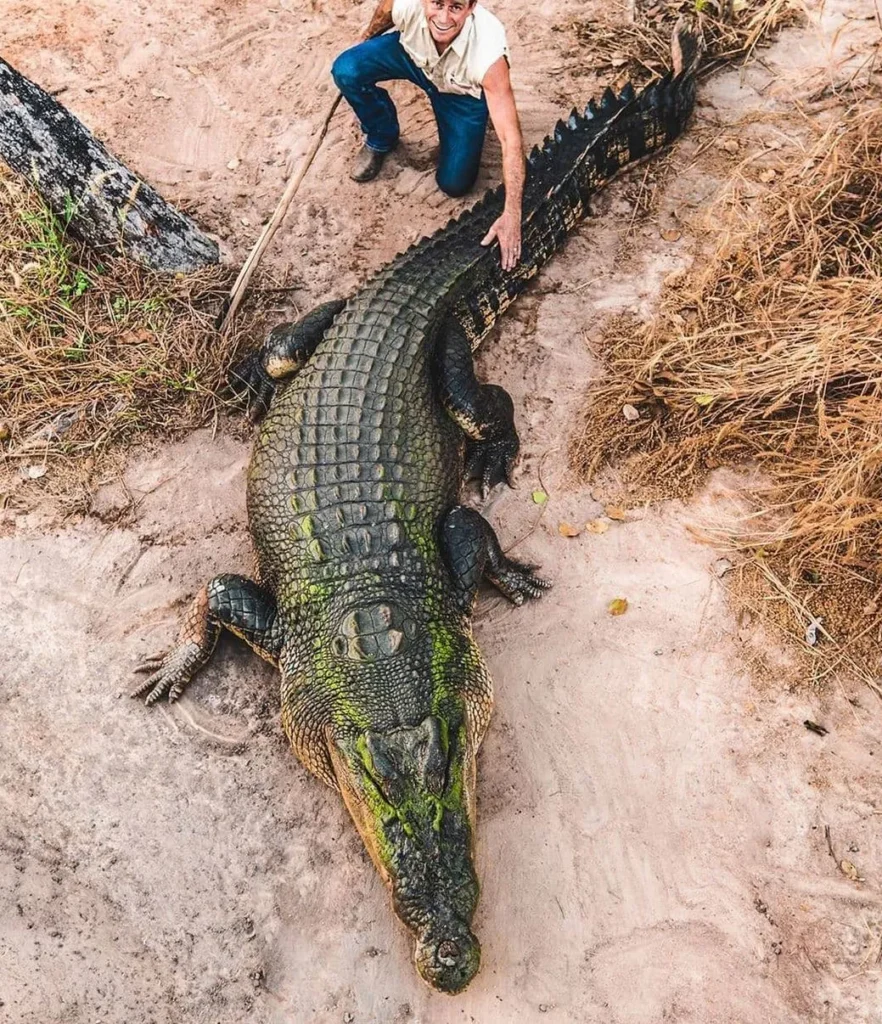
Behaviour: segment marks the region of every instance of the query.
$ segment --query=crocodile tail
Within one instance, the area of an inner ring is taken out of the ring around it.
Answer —
[[[674,68],[638,93],[630,82],[617,94],[608,87],[598,101],[592,99],[582,112],[574,108],[567,119],[558,121],[552,134],[529,153],[523,202],[522,261],[513,271],[503,272],[496,247],[482,247],[481,240],[503,209],[504,187],[492,189],[470,209],[399,256],[380,274],[385,278],[398,272],[408,265],[421,264],[425,288],[445,297],[444,307],[452,309],[474,347],[501,314],[562,244],[575,224],[587,214],[591,197],[622,169],[661,150],[683,132],[696,101],[695,73],[701,53],[700,36],[678,21],[672,44]]]
[[[524,198],[522,262],[513,272],[502,272],[497,254],[484,252],[456,281],[456,315],[474,347],[555,251],[562,245],[573,226],[587,214],[591,197],[625,167],[657,153],[682,133],[695,104],[695,72],[701,52],[700,37],[678,23],[674,45],[679,74],[673,69],[638,93],[630,82],[617,94],[608,88],[597,102],[593,98],[582,112],[574,109],[567,119],[558,122],[552,135],[530,152]],[[436,236],[442,243],[469,232],[476,242],[501,210],[504,192],[495,188],[464,216]]]
[[[695,26],[691,19],[681,16],[674,25],[671,42],[672,64],[673,73],[677,77],[693,76],[698,69],[704,49],[704,40],[700,29]]]

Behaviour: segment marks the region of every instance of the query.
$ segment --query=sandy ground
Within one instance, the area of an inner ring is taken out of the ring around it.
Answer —
[[[484,892],[476,924],[484,949],[483,971],[465,994],[450,1000],[423,987],[409,963],[409,944],[337,798],[299,768],[280,734],[274,673],[227,641],[178,706],[150,711],[125,698],[136,657],[168,644],[187,598],[212,574],[249,568],[243,479],[249,448],[222,432],[133,457],[123,479],[106,482],[88,519],[66,526],[6,515],[0,527],[0,751],[0,1020],[24,1024],[207,1024],[217,1022],[692,1024],[868,1024],[882,1020],[882,850],[879,840],[882,738],[876,698],[847,682],[815,695],[790,678],[752,679],[746,668],[752,644],[772,642],[735,621],[713,568],[718,553],[689,539],[696,508],[632,509],[605,534],[563,539],[557,523],[592,520],[604,507],[566,476],[566,442],[591,379],[602,372],[591,346],[605,315],[626,308],[649,314],[663,278],[691,258],[689,224],[735,160],[766,165],[795,132],[790,102],[823,86],[830,67],[872,23],[872,5],[830,6],[821,25],[787,33],[748,73],[719,76],[704,86],[695,125],[670,158],[653,214],[635,218],[633,201],[643,175],[617,185],[480,353],[480,372],[513,392],[524,446],[520,487],[494,495],[486,512],[505,542],[557,580],[541,604],[515,610],[494,594],[484,595],[475,627],[497,683],[497,711],[480,759],[479,867]],[[328,98],[327,62],[368,14],[338,0],[116,3],[4,0],[3,55],[61,97],[132,164],[224,238],[230,258],[241,257],[280,193],[288,156],[301,154]],[[355,135],[341,114],[269,258],[295,284],[298,307],[348,291],[401,247],[460,208],[433,191],[431,117],[416,92],[400,88],[407,145],[371,188],[358,189],[343,174]],[[590,53],[578,50],[567,20],[600,9],[568,0],[500,0],[494,6],[509,25],[525,137],[538,141],[561,111],[591,93]],[[722,475],[702,499],[712,506],[737,480]],[[498,174],[498,145],[486,152],[486,180]],[[715,148],[716,136],[740,139],[737,155]],[[627,597],[628,613],[613,619],[606,604]],[[529,497],[540,485],[551,497],[543,511]],[[807,718],[831,730],[823,739],[803,728]]]

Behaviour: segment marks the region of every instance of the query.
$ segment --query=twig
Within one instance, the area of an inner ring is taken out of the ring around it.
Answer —
[[[838,866],[839,862],[833,850],[830,826],[825,824],[824,827],[824,833],[829,853],[831,857]]]
[[[634,207],[626,235],[626,238],[632,235],[637,217],[640,212],[640,205],[651,169],[651,165],[648,164],[644,172],[636,198],[634,202]]]
[[[548,499],[543,504],[539,515],[528,531],[505,549],[504,553],[507,554],[533,534],[541,521],[548,507]],[[537,470],[537,475],[540,487],[547,496],[548,492],[542,479],[542,466],[546,457],[551,454],[559,450],[557,447],[551,449],[547,449],[540,458]]]
[[[313,161],[326,134],[333,116],[342,98],[341,94],[337,93],[326,114],[305,157],[296,171],[289,180],[281,198],[271,218],[262,231],[257,242],[247,258],[232,288],[229,299],[229,304],[219,329],[220,335],[224,337],[231,325],[249,282],[261,258],[286,214],[291,202]]]

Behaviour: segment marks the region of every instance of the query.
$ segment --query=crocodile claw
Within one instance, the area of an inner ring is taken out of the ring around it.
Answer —
[[[170,704],[180,697],[195,671],[200,667],[204,659],[200,646],[193,642],[186,642],[178,646],[164,656],[149,656],[140,661],[135,668],[135,672],[141,673],[148,672],[152,674],[129,695],[134,698],[146,695],[145,704],[150,707],[167,694]]]
[[[251,353],[229,371],[228,386],[235,400],[245,408],[246,414],[251,422],[256,422],[264,416],[269,408],[278,383],[272,378],[263,365],[259,352],[255,351]]]
[[[499,440],[469,442],[465,468],[465,477],[467,481],[477,479],[479,483],[482,498],[486,499],[491,489],[504,481],[513,488],[513,472],[519,449],[517,438],[507,437]]]
[[[540,598],[544,592],[552,587],[552,582],[534,574],[536,567],[524,564],[508,558],[504,558],[500,565],[492,572],[491,581],[502,594],[515,605],[520,606],[527,600]]]

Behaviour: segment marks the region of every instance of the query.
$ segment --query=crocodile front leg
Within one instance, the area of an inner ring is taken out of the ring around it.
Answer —
[[[511,486],[513,467],[519,451],[519,439],[514,425],[513,404],[507,392],[499,386],[479,383],[475,375],[472,351],[467,337],[459,322],[451,318],[445,322],[439,334],[436,351],[436,369],[440,399],[446,411],[467,436],[466,479],[480,479],[482,496],[486,497],[489,489],[506,479]]]
[[[255,421],[266,413],[279,382],[299,372],[310,358],[327,330],[346,304],[346,300],[333,300],[320,305],[296,322],[280,324],[271,331],[261,348],[251,353],[230,372],[229,385],[234,395],[245,404],[249,417]]]
[[[448,514],[441,527],[441,541],[443,553],[454,580],[458,601],[463,611],[471,611],[481,580],[486,579],[514,604],[521,605],[527,599],[540,597],[544,590],[551,588],[551,582],[536,576],[532,567],[508,558],[503,553],[492,527],[477,511],[456,505]]]
[[[151,705],[167,694],[170,703],[177,699],[195,673],[210,659],[222,628],[226,628],[244,640],[265,660],[277,666],[283,643],[283,633],[274,598],[250,579],[239,575],[225,574],[214,578],[200,591],[189,608],[179,633],[177,645],[164,656],[147,658],[136,667],[137,672],[152,672],[148,679],[131,694],[134,698],[147,693],[146,704]]]

